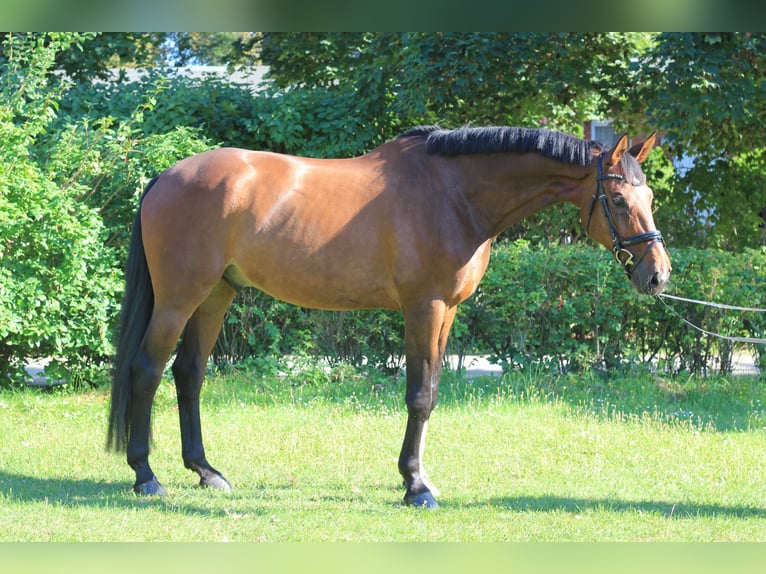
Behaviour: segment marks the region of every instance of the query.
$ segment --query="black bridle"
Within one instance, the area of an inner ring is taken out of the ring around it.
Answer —
[[[643,259],[656,243],[665,244],[660,230],[654,230],[623,239],[619,235],[604,189],[602,181],[606,179],[625,180],[624,176],[619,174],[603,173],[602,166],[603,156],[599,156],[597,167],[597,188],[592,198],[587,219],[586,232],[589,233],[591,219],[598,199],[601,203],[612,240],[614,256],[624,268],[630,278],[634,269]],[[637,245],[645,242],[649,243],[637,259],[626,247]]]

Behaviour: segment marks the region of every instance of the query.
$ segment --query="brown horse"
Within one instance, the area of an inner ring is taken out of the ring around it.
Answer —
[[[404,316],[408,418],[398,466],[406,487],[405,502],[418,506],[435,507],[438,493],[426,477],[422,462],[428,420],[437,400],[443,355],[457,306],[474,292],[487,268],[493,239],[513,223],[559,201],[574,204],[590,237],[614,251],[638,293],[660,294],[670,275],[670,261],[652,215],[652,193],[639,166],[655,143],[654,136],[629,150],[626,135],[612,148],[554,131],[503,127],[446,129],[420,126],[362,156],[349,159],[313,159],[238,149],[218,149],[181,160],[148,185],[136,218],[131,243],[111,400],[108,444],[127,451],[127,461],[136,473],[135,492],[151,495],[166,494],[148,464],[152,401],[164,368],[180,337],[181,341],[172,369],[177,391],[184,466],[198,473],[202,485],[229,491],[231,485],[206,460],[201,433],[199,399],[206,364],[226,311],[239,289],[252,285],[275,297],[301,306],[332,310],[378,308],[401,310]]]

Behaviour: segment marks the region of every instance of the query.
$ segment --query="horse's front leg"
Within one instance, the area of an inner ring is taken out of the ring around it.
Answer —
[[[405,339],[407,386],[406,402],[408,413],[407,426],[398,465],[403,478],[406,490],[404,500],[409,505],[430,508],[438,508],[435,497],[440,493],[429,480],[423,467],[426,434],[431,413],[436,405],[440,381],[443,357],[449,332],[455,316],[456,307],[447,307],[442,301],[430,301],[405,311]]]
[[[200,393],[204,378],[207,360],[219,334],[224,315],[235,294],[233,289],[221,281],[195,312],[187,324],[177,356],[172,367],[177,392],[182,448],[182,454],[184,465],[198,474],[200,478],[200,485],[228,492],[232,487],[221,473],[212,467],[207,461],[202,437],[200,413]]]

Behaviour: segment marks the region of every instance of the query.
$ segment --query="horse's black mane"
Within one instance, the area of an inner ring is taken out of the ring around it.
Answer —
[[[497,126],[491,127],[465,127],[449,130],[434,125],[414,127],[397,137],[426,137],[426,153],[447,156],[486,153],[510,152],[515,153],[538,153],[552,160],[574,165],[589,166],[595,152],[602,152],[606,150],[605,144],[592,140],[585,140],[555,130]],[[637,160],[627,152],[622,158],[620,165],[624,175],[632,184],[645,184],[645,177]]]
[[[419,126],[403,133],[398,137],[426,137],[426,153],[447,156],[471,154],[504,152],[521,153],[533,152],[563,163],[588,166],[593,157],[593,152],[603,150],[604,146],[598,142],[581,139],[558,131],[545,129],[532,129],[516,127],[464,127],[452,130],[446,130],[436,126]]]

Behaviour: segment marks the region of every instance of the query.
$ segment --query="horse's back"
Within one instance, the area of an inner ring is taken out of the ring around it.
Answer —
[[[222,147],[185,159],[163,173],[143,202],[142,217],[147,253],[175,255],[158,255],[149,267],[186,266],[187,270],[204,267],[207,283],[227,273],[243,284],[257,287],[279,298],[306,306],[333,308],[397,307],[388,266],[390,258],[386,250],[393,247],[387,239],[393,219],[390,195],[376,161],[368,156],[346,160],[323,160]]]

